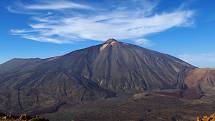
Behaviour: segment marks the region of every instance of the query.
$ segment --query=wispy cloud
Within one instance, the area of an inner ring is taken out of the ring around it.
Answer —
[[[53,3],[42,3],[29,5],[25,8],[33,10],[53,10],[71,8],[87,9],[91,9],[90,12],[75,12],[72,10],[70,10],[70,14],[61,13],[60,15],[32,15],[33,23],[29,25],[29,29],[15,29],[11,30],[12,34],[19,35],[24,38],[33,40],[38,41],[58,43],[65,43],[72,42],[80,40],[96,40],[103,41],[109,38],[114,38],[122,40],[125,39],[130,39],[147,40],[144,36],[151,34],[164,31],[176,27],[184,27],[189,26],[192,22],[193,11],[189,10],[176,10],[168,12],[162,12],[158,13],[153,9],[157,7],[158,2],[143,0],[128,0],[127,6],[123,4],[118,5],[112,8],[114,10],[110,10],[110,6],[106,8],[100,9],[94,8],[89,5],[84,5],[71,2],[64,4],[69,1],[64,1]],[[128,5],[133,5],[133,8],[128,7]]]
[[[194,66],[202,67],[206,67],[204,68],[210,67],[214,67],[215,69],[215,53],[200,53],[196,54],[183,54],[178,56],[179,58],[187,62],[196,65]]]
[[[141,38],[143,39],[138,39],[134,41],[136,45],[138,45],[148,47],[152,46],[153,44],[150,40],[146,39]]]
[[[25,6],[26,9],[41,10],[53,10],[68,9],[91,9],[93,8],[87,5],[81,4],[80,4],[69,1],[59,1],[55,2],[51,1],[53,2],[46,2],[38,4],[34,4]]]
[[[57,0],[50,1],[48,0],[46,1],[34,3],[23,3],[20,1],[15,1],[14,4],[7,7],[8,11],[13,12],[11,13],[26,14],[34,15],[43,14],[48,14],[45,12],[40,12],[43,11],[55,11],[70,10],[92,10],[93,8],[91,6],[83,4],[81,4],[66,0],[61,0],[55,1]],[[52,12],[47,12],[50,13]]]

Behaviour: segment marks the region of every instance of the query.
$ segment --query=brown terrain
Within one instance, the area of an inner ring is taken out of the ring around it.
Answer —
[[[204,68],[202,69],[196,68],[198,69],[191,70],[188,74],[188,75],[185,80],[185,84],[186,84],[188,89],[187,90],[185,93],[185,97],[192,98],[198,98],[203,97],[214,96],[213,94],[215,90],[215,69],[208,69]]]
[[[60,121],[61,118],[68,119],[73,119],[73,121],[196,121],[197,116],[209,115],[215,111],[214,98],[209,101],[202,99],[189,100],[181,98],[179,98],[176,96],[159,93],[153,92],[155,93],[139,93],[134,95],[124,96],[113,98],[106,100],[98,100],[94,102],[86,102],[82,104],[74,106],[69,105],[65,105],[60,108],[57,112],[49,114],[45,114],[43,115],[53,121]]]
[[[17,115],[25,113],[28,115],[42,115],[48,118],[52,121],[141,121],[194,121],[197,115],[210,114],[215,112],[214,99],[215,69],[200,69],[172,56],[147,49],[134,45],[121,42],[114,39],[110,39],[102,44],[75,51],[64,55],[45,59],[34,58],[30,59],[14,59],[0,65],[0,112],[11,113]]]

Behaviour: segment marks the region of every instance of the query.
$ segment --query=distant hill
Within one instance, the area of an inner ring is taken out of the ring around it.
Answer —
[[[209,69],[205,68],[201,69],[198,68],[198,69],[191,70],[188,74],[188,75],[185,80],[185,84],[187,85],[187,89],[185,93],[185,97],[190,98],[198,98],[206,96],[215,96],[214,91],[215,93],[215,69]]]

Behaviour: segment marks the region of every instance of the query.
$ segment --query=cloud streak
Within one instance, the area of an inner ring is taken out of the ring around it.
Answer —
[[[38,10],[54,10],[69,9],[91,9],[93,8],[87,5],[81,4],[80,4],[69,1],[60,1],[56,2],[47,2],[38,4],[28,5],[25,7],[24,7],[25,9]]]
[[[115,10],[108,10],[108,8],[104,10],[93,8],[89,5],[85,5],[73,3],[67,4],[61,4],[67,1],[48,4],[38,4],[30,5],[25,8],[35,10],[56,10],[69,8],[90,9],[90,13],[86,14],[86,12],[73,13],[73,10],[69,11],[73,14],[65,15],[66,14],[58,15],[39,15],[41,16],[32,15],[33,23],[29,25],[29,29],[14,29],[10,31],[14,35],[18,35],[24,38],[37,41],[59,43],[68,43],[75,42],[81,40],[94,40],[103,41],[109,38],[115,38],[120,40],[129,39],[144,39],[148,35],[155,33],[162,32],[175,27],[186,27],[192,24],[192,17],[194,13],[190,10],[177,10],[169,12],[156,13],[153,9],[157,6],[157,2],[151,2],[144,0],[141,3],[144,1],[143,5],[132,9],[126,6],[118,6],[113,9]],[[140,0],[130,0],[130,2],[137,2]]]
[[[215,59],[215,53],[200,53],[196,54],[183,54],[178,56],[179,58],[189,63],[191,63],[195,65],[195,66],[207,68],[208,67],[214,67],[215,69],[215,63],[214,65]]]
[[[133,42],[137,45],[148,47],[152,46],[153,44],[150,40],[146,39],[138,39]]]

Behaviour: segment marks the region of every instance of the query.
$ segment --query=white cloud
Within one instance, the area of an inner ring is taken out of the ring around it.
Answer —
[[[215,69],[215,53],[201,53],[197,54],[183,54],[178,56],[179,58],[187,62],[199,67],[206,67],[204,68],[210,67],[214,67]]]
[[[147,39],[141,38],[143,39],[138,39],[134,41],[136,45],[144,46],[149,47],[153,45],[151,41]]]
[[[189,26],[192,22],[192,18],[193,12],[189,10],[177,10],[170,12],[165,12],[157,14],[153,11],[157,4],[153,2],[145,2],[144,6],[137,7],[138,9],[133,10],[129,8],[122,6],[122,10],[117,9],[121,6],[116,6],[116,10],[108,11],[93,11],[92,10],[93,14],[87,14],[81,13],[74,15],[66,15],[56,16],[52,15],[44,16],[43,17],[33,15],[34,23],[29,25],[30,28],[22,32],[22,31],[18,29],[13,29],[12,33],[23,37],[28,39],[41,41],[48,42],[61,43],[65,43],[72,42],[80,40],[96,40],[103,41],[109,38],[115,38],[120,40],[127,39],[143,38],[147,35],[155,33],[160,32],[176,27],[182,27]],[[62,4],[62,2],[56,2],[58,3],[39,5],[31,5],[26,8],[31,9],[55,9],[67,8],[68,6],[72,6],[73,3],[67,4]],[[140,0],[131,0],[134,2],[138,2]],[[84,7],[78,7],[81,8],[86,8]],[[29,37],[25,37],[28,35]]]
[[[53,13],[49,11],[56,11],[54,12],[60,11],[62,12],[64,10],[94,10],[92,9],[94,8],[89,5],[82,4],[73,2],[66,0],[51,0],[53,1],[48,0],[41,2],[42,1],[35,3],[30,4],[24,3],[22,3],[21,0],[17,1],[15,1],[14,4],[11,5],[7,7],[7,10],[10,12],[18,14],[38,15],[40,14],[47,15],[49,15]]]
[[[69,1],[65,1],[65,0],[63,1],[54,1],[54,2],[52,1],[38,4],[26,5],[25,7],[26,9],[41,10],[53,10],[68,9],[91,9],[93,8],[87,5],[80,4]]]

